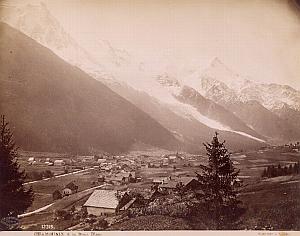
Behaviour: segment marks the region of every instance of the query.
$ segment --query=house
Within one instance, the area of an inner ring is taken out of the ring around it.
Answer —
[[[175,155],[169,155],[168,158],[170,160],[174,160],[178,157]]]
[[[185,189],[196,189],[194,188],[198,187],[199,183],[197,179],[195,178],[197,177],[182,177],[180,178],[179,179],[179,183],[180,181],[183,185]]]
[[[186,189],[195,189],[198,185],[199,184],[195,177],[180,177],[182,178],[172,179],[171,179],[167,182],[165,182],[159,185],[159,188],[164,191],[170,193],[175,190],[176,190],[178,184],[182,184],[182,186]]]
[[[121,169],[127,172],[130,172],[132,169],[131,165],[127,163],[122,163],[121,165]]]
[[[103,183],[105,180],[105,176],[103,175],[98,175],[98,179],[97,179],[99,183]]]
[[[67,184],[62,190],[62,196],[68,196],[72,194],[77,193],[78,189],[78,186],[73,182],[71,182]]]
[[[135,172],[123,172],[122,174],[122,172],[119,174],[117,175],[122,177],[122,182],[124,183],[128,183],[135,182],[136,177]]]
[[[110,177],[106,178],[106,182],[111,183],[109,184],[119,185],[124,181],[123,178],[124,177],[119,175],[116,175],[112,176],[108,176]]]
[[[86,208],[88,214],[91,214],[97,216],[107,216],[116,214],[117,211],[123,211],[129,208],[133,202],[132,201],[132,199],[123,203],[123,207],[119,205],[119,201],[117,197],[117,191],[113,190],[95,190],[92,194],[84,204],[83,207]],[[121,202],[124,195],[123,195],[120,201]],[[129,201],[131,204],[128,205]]]
[[[99,159],[98,158],[97,163],[102,163],[106,162],[106,159]]]
[[[59,190],[55,190],[52,194],[53,200],[57,200],[62,198],[63,197],[61,192]]]
[[[166,183],[160,184],[159,187],[160,190],[167,193],[171,193],[172,191],[176,190],[176,187],[177,185],[179,183],[173,180],[171,181],[170,181]]]
[[[144,190],[146,191],[141,191],[140,193],[143,198],[144,199],[149,202],[153,201],[159,194],[160,193],[156,190]]]
[[[34,162],[35,160],[35,158],[34,157],[30,157],[29,159],[28,157],[28,162]]]
[[[125,184],[135,182],[135,172],[123,172],[119,173],[111,177],[110,180],[113,184]]]
[[[62,191],[62,195],[64,196],[68,196],[72,194],[72,190],[68,188],[65,187]]]
[[[65,164],[64,160],[55,160],[54,163],[55,166],[61,166],[65,165]]]
[[[163,177],[161,178],[154,178],[152,181],[153,184],[159,184],[157,185],[161,184],[164,184],[168,182],[169,178],[167,177]]]
[[[72,195],[74,193],[77,193],[78,189],[78,186],[73,182],[71,182],[69,183],[64,187],[70,189],[72,191]]]
[[[167,167],[169,165],[169,161],[168,158],[163,158],[162,162],[162,166],[165,167]]]
[[[124,205],[119,208],[118,211],[124,211],[128,209],[132,206],[133,206],[136,201],[136,198],[132,198],[131,200]]]
[[[142,182],[142,178],[140,177],[136,177],[136,182]]]
[[[95,156],[81,156],[79,157],[83,160],[80,161],[84,162],[82,163],[89,162],[89,163],[95,161]]]

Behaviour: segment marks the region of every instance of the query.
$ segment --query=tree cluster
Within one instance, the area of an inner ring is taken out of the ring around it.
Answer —
[[[270,178],[280,176],[284,176],[288,175],[299,174],[300,170],[300,166],[299,162],[297,163],[291,164],[287,166],[288,165],[282,166],[280,164],[277,166],[273,165],[271,166],[269,166],[263,170],[262,177],[265,178]]]
[[[28,179],[36,181],[34,180],[40,180],[44,178],[50,178],[54,176],[53,172],[50,170],[47,170],[43,171],[36,171],[28,172],[27,177]]]

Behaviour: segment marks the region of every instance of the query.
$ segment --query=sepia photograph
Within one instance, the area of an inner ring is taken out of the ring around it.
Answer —
[[[300,0],[0,0],[0,235],[25,234],[37,236],[102,236],[109,233],[162,234],[169,232],[181,235],[227,231],[243,234],[249,232],[255,235],[284,236],[300,233]]]

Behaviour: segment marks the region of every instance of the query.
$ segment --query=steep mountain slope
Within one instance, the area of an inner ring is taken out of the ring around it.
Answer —
[[[69,63],[78,67],[85,71],[90,71],[102,77],[110,77],[104,65],[99,63],[83,48],[78,43],[78,42],[67,33],[59,22],[51,13],[48,9],[44,2],[39,3],[41,4],[25,4],[27,3],[20,4],[8,3],[1,5],[0,3],[0,12],[1,10],[0,20],[6,23],[30,37],[42,45],[52,50],[57,55]],[[102,49],[106,46],[105,50],[108,51],[110,50],[107,45],[103,45]]]
[[[209,118],[219,122],[227,126],[231,130],[243,132],[253,136],[254,137],[262,139],[264,138],[253,130],[253,129],[249,127],[240,119],[231,112],[211,100],[205,98],[199,93],[194,89],[187,86],[184,86],[179,95],[176,96],[179,100],[183,102],[191,105],[197,109],[200,113]]]
[[[293,140],[297,140],[299,137],[299,132],[293,124],[286,121],[267,109],[258,102],[254,100],[251,101],[228,104],[227,107],[232,111],[242,120],[247,122],[247,124],[259,133],[267,137],[274,142],[282,142],[283,140],[288,141]]]
[[[288,123],[297,128],[297,127],[300,128],[300,111],[291,108],[286,104],[280,108],[274,109],[273,108],[273,112],[279,116],[284,122]]]
[[[177,139],[166,129],[148,115],[112,91],[100,82],[93,79],[79,69],[68,64],[50,51],[28,37],[4,23],[0,23],[0,90],[0,113],[6,114],[13,127],[18,145],[25,149],[43,151],[61,151],[84,152],[94,149],[98,149],[111,152],[127,151],[135,142],[139,142],[159,147],[176,149],[180,144]]]
[[[143,91],[137,90],[123,83],[107,83],[111,89],[122,96],[153,117],[169,130],[179,139],[184,143],[185,149],[194,152],[202,151],[205,152],[202,142],[209,142],[215,131],[218,131],[223,139],[225,139],[228,147],[233,150],[247,149],[261,146],[263,143],[258,141],[243,134],[236,133],[232,131],[228,131],[230,128],[225,132],[217,127],[213,128],[207,125],[207,120],[210,122],[214,120],[205,119],[201,122],[199,122],[200,113],[194,107],[194,117],[191,113],[183,111],[178,111],[178,108],[165,103]],[[182,103],[183,107],[186,104]],[[187,104],[186,105],[192,107],[193,107]]]
[[[262,136],[258,134],[237,117],[229,111],[220,105],[217,104],[211,100],[207,99],[194,89],[188,86],[181,85],[178,80],[169,76],[166,74],[158,77],[157,80],[165,89],[181,106],[185,106],[190,115],[194,116],[196,120],[209,127],[214,129],[226,131],[246,136],[255,140],[262,142],[264,141]]]

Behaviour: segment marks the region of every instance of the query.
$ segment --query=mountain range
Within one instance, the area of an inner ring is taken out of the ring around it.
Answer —
[[[0,41],[0,81],[1,85],[0,102],[1,113],[6,115],[12,125],[18,145],[27,150],[42,151],[53,151],[81,153],[85,153],[92,150],[110,152],[123,152],[128,150],[133,144],[142,143],[157,147],[168,149],[175,149],[181,144],[169,131],[148,115],[98,81],[92,78],[76,67],[69,64],[40,44],[4,23],[0,23],[1,36]]]
[[[1,81],[6,91],[1,99],[1,105],[12,120],[18,140],[24,148],[31,149],[64,151],[77,149],[75,143],[81,143],[79,150],[85,152],[91,149],[98,149],[108,151],[128,151],[133,143],[140,142],[162,148],[195,152],[203,150],[202,142],[209,141],[214,132],[218,131],[231,149],[242,149],[253,148],[272,143],[284,143],[300,139],[300,92],[286,85],[258,83],[233,71],[216,57],[206,70],[191,68],[177,78],[172,71],[151,71],[144,62],[137,61],[127,50],[115,48],[107,40],[95,39],[95,53],[80,46],[63,28],[44,5],[5,6],[10,14],[4,15],[0,18],[11,26],[1,23],[1,30],[9,33],[1,36],[1,57],[5,63],[1,67]],[[42,128],[54,122],[62,133],[46,131]],[[22,123],[19,113],[23,115],[26,107],[27,112],[36,111],[38,115],[33,119],[32,114],[25,115]],[[19,64],[17,73],[12,70],[13,63]],[[29,94],[44,98],[36,102]],[[17,42],[10,42],[11,35],[17,35]],[[79,131],[80,127],[87,127],[88,133]],[[13,57],[7,62],[2,58]],[[110,103],[114,104],[114,109],[110,109]]]

